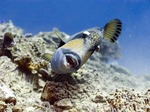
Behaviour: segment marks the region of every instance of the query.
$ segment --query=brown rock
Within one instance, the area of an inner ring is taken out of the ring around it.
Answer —
[[[48,81],[45,86],[42,93],[41,98],[42,101],[48,101],[52,104],[55,102],[65,98],[72,98],[72,96],[74,96],[77,89],[75,86],[70,85],[67,83],[54,82]]]
[[[16,105],[16,98],[12,97],[9,97],[4,100],[6,104],[9,103],[14,103],[12,104]]]
[[[12,112],[23,112],[22,108],[18,106],[14,106],[12,109]]]

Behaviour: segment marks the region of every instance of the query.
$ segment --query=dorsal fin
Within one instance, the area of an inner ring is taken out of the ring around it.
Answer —
[[[55,26],[53,29],[53,33],[59,37],[60,41],[59,46],[58,44],[58,48],[65,44],[67,41],[66,37],[64,36],[63,35],[59,30],[59,28],[58,30]]]
[[[55,26],[53,29],[53,33],[58,36],[61,40],[63,40],[62,37],[62,35],[60,31],[59,32],[59,28],[58,30]]]
[[[112,43],[113,43],[117,40],[119,35],[120,35],[122,28],[122,22],[118,19],[114,19],[110,21],[104,26],[103,32],[104,38]]]

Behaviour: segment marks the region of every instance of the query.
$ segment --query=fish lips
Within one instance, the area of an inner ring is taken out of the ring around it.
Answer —
[[[77,59],[74,55],[68,54],[65,55],[66,59],[67,65],[69,68],[75,68],[76,69],[77,68],[79,64]]]
[[[81,60],[78,54],[74,52],[73,52],[69,49],[59,48],[54,54],[51,61],[51,67],[53,72],[60,74],[66,74],[70,73],[75,72],[80,68]]]

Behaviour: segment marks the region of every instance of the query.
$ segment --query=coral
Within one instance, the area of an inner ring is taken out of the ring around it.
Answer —
[[[49,101],[52,105],[53,104],[57,101],[61,100],[65,98],[76,98],[75,95],[75,90],[76,92],[78,88],[75,86],[73,86],[65,82],[66,83],[54,82],[48,81],[45,85],[43,89],[42,95],[41,96],[41,100],[45,101]]]
[[[7,106],[4,102],[0,101],[0,112],[5,112],[5,110],[7,107]]]
[[[16,105],[16,101],[17,103],[16,97],[12,90],[9,88],[0,80],[0,112],[5,112],[5,111],[7,107],[7,105],[12,104],[12,105]]]
[[[30,38],[25,38],[21,36],[22,37],[12,35],[12,33],[8,32],[4,34],[4,39],[3,37],[0,53],[1,56],[5,56],[9,57],[12,61],[18,65],[18,67],[22,72],[27,74],[28,75],[36,74],[35,76],[39,74],[40,69],[46,69],[47,66],[48,68],[49,63],[50,62],[42,58],[43,54],[46,53],[52,54],[50,49],[50,47],[44,40],[40,38],[36,39]],[[14,42],[14,44],[10,44],[13,42]]]
[[[1,56],[0,59],[0,80],[4,75],[5,74],[9,73],[13,71],[17,68],[17,64],[16,66],[14,63],[12,63],[11,59],[6,56]]]
[[[4,38],[2,44],[3,44],[3,48],[7,48],[7,47],[11,46],[12,43],[14,38],[13,34],[9,32],[7,32],[4,34]]]
[[[60,40],[57,35],[53,32],[42,32],[38,34],[33,37],[32,34],[22,34],[22,30],[20,28],[16,27],[10,22],[0,24],[0,78],[0,111],[5,112],[9,111],[20,112],[24,111],[37,112],[113,112],[121,112],[119,111],[133,112],[142,111],[149,112],[150,102],[150,90],[143,92],[150,87],[149,75],[138,77],[138,78],[134,76],[127,70],[119,66],[113,65],[107,65],[104,63],[100,63],[102,60],[106,62],[119,56],[119,46],[115,45],[114,48],[108,47],[112,45],[107,45],[103,49],[102,44],[100,52],[95,53],[86,64],[75,73],[74,73],[68,77],[63,75],[56,77],[56,74],[51,73],[51,69],[49,65],[49,61],[43,58],[43,56],[46,52],[46,58],[50,58],[48,54],[52,55],[54,50],[56,50],[59,44]],[[25,78],[33,75],[42,78],[38,79],[39,83],[43,88],[33,91],[34,85],[26,81]],[[62,32],[62,36],[67,36],[66,34]],[[99,59],[99,56],[104,56],[104,58]],[[4,37],[8,37],[5,42]],[[12,35],[13,37],[13,42],[11,39]],[[56,82],[52,81],[54,78]],[[46,83],[47,80],[51,80],[50,81]],[[44,78],[46,80],[40,80]],[[102,52],[104,54],[99,54]]]
[[[136,90],[135,92],[133,88],[132,90],[126,89],[117,89],[116,92],[115,92],[111,94],[109,94],[111,95],[107,97],[107,101],[110,106],[113,112],[114,111],[124,111],[135,112],[140,111],[149,112],[150,110],[149,111],[150,107],[149,109],[150,103],[150,94],[149,96],[150,91],[149,90],[145,93],[147,94],[139,95],[141,94],[136,92]]]
[[[49,46],[47,45],[49,44],[45,44],[45,41],[40,38],[34,40],[33,38],[16,38],[15,40],[16,44],[12,47],[11,51],[10,51],[12,56],[12,60],[17,64],[19,69],[25,73],[28,74],[32,75],[33,74],[37,75],[39,74],[43,75],[42,74],[38,72],[42,69],[46,69],[49,65],[49,61],[46,60],[42,58],[42,55],[46,52],[51,51]],[[46,51],[47,50],[49,51]]]
[[[14,106],[12,109],[13,112],[23,112],[23,109],[22,108],[18,106]]]
[[[14,37],[15,36],[11,34],[13,33],[7,32],[3,35],[5,36],[2,36],[0,46],[0,56],[8,56],[10,59],[12,55],[11,55],[10,51],[13,43]]]
[[[58,101],[57,100],[54,104],[54,105],[58,110],[58,108],[64,110],[68,110],[72,108],[73,108],[74,105],[73,104],[71,100],[72,99],[66,98],[63,99]]]
[[[8,23],[3,22],[5,23],[0,24],[0,56],[6,56],[10,58],[13,62],[17,64],[19,69],[27,74],[38,74],[40,70],[40,69],[44,69],[49,65],[49,61],[46,60],[41,57],[46,53],[52,55],[53,52],[51,52],[52,50],[53,44],[50,45],[48,44],[40,37],[35,36],[33,40],[32,35],[33,34],[27,34],[23,35],[23,30],[17,27],[16,28],[10,20]]]
[[[7,32],[12,32],[13,34],[21,36],[23,34],[23,30],[21,28],[14,26],[15,25],[11,22],[13,21],[10,21],[2,23],[0,25],[0,36],[2,36]]]
[[[6,98],[0,97],[0,101],[2,101],[6,103],[6,104],[10,103],[14,103],[12,104],[16,105],[16,98],[14,97],[10,97]]]

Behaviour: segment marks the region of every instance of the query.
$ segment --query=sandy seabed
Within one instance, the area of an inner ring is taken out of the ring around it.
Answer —
[[[33,86],[35,86],[34,81],[30,80],[29,74],[25,73],[19,69],[17,64],[13,62],[13,60],[7,56],[1,56],[0,59],[0,112],[150,112],[150,75],[143,75],[139,77],[132,74],[126,69],[120,66],[116,65],[109,65],[99,62],[101,61],[96,59],[101,55],[99,53],[95,53],[91,59],[80,69],[79,69],[77,73],[73,73],[70,77],[66,77],[58,82],[49,80],[38,79],[39,87],[38,89]],[[12,22],[0,24],[0,30],[1,40],[6,32],[10,32],[17,35],[22,38],[25,37],[21,28],[15,27]],[[57,37],[53,35],[53,32],[41,32],[32,38],[33,42],[34,41],[40,38],[43,41],[45,41],[44,46],[49,43],[57,44]],[[28,33],[26,40],[30,39],[30,35]],[[19,40],[15,43],[20,42]],[[30,40],[30,41],[32,45],[32,41]]]

